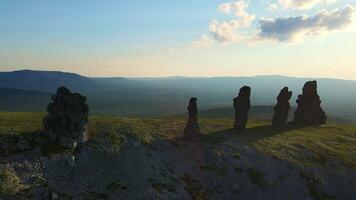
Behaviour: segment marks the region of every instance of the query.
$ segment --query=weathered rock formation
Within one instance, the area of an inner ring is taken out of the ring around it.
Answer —
[[[184,136],[189,139],[200,134],[198,123],[197,114],[198,116],[197,102],[197,98],[193,97],[192,97],[189,102],[189,104],[187,108],[188,112],[188,119],[185,128],[184,132]]]
[[[64,87],[59,87],[55,96],[54,94],[52,97],[53,102],[48,105],[47,109],[48,113],[43,120],[44,132],[52,141],[69,148],[74,148],[77,144],[81,144],[85,142],[88,138],[87,124],[88,120],[88,115],[89,109],[86,103],[86,97],[83,96],[77,93],[71,93],[68,89]]]
[[[326,122],[326,115],[322,108],[320,107],[321,102],[320,98],[317,92],[317,82],[315,81],[308,81],[304,86],[302,95],[299,95],[297,101],[296,101],[298,105],[295,114],[294,118],[293,123],[299,125],[316,125],[325,124]]]
[[[240,89],[239,94],[236,98],[233,99],[233,103],[235,110],[235,120],[234,127],[237,132],[239,132],[244,131],[248,120],[248,113],[251,107],[250,102],[251,87],[245,86]]]
[[[288,116],[288,114],[291,108],[289,101],[292,95],[292,92],[288,90],[288,87],[284,87],[280,92],[277,98],[277,103],[275,107],[274,108],[274,114],[272,122],[273,127],[274,126],[283,126],[287,124]]]

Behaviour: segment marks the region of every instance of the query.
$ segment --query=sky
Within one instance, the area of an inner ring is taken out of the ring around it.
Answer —
[[[152,0],[148,1],[98,0],[0,0],[0,71],[9,71],[25,69],[62,71],[74,72],[93,77],[119,77],[206,76],[235,76],[280,75],[303,77],[326,77],[356,80],[356,0],[240,0],[236,1],[212,0]]]

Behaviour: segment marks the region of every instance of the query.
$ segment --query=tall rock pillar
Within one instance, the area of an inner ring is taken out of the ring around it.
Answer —
[[[237,97],[233,99],[233,103],[235,111],[235,118],[234,127],[237,132],[239,132],[244,131],[248,120],[248,113],[251,107],[250,101],[251,89],[250,87],[246,86],[245,86],[241,88]]]
[[[298,96],[297,103],[298,104],[297,109],[296,109],[294,118],[293,123],[297,125],[316,125],[325,124],[327,118],[325,113],[321,107],[321,101],[317,91],[317,81],[307,81],[304,86],[302,94]]]

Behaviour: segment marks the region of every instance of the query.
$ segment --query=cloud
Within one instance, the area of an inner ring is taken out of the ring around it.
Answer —
[[[328,4],[336,2],[338,0],[278,0],[278,2],[283,8],[288,9],[308,9],[312,8],[317,5],[320,4]]]
[[[278,5],[276,4],[271,4],[267,6],[266,10],[270,12],[274,12],[278,10]]]
[[[270,19],[261,19],[259,22],[259,32],[258,37],[262,40],[272,40],[286,42],[291,42],[298,41],[305,37],[309,36],[313,36],[325,34],[329,32],[342,29],[346,27],[352,23],[352,18],[355,10],[352,6],[348,5],[344,9],[340,10],[335,10],[331,12],[324,10],[319,11],[315,16],[311,17],[305,16],[293,17]]]
[[[222,44],[231,43],[241,43],[254,46],[261,43],[278,42],[297,42],[307,37],[324,35],[331,32],[344,29],[354,21],[356,20],[356,16],[354,14],[356,7],[347,4],[343,9],[337,9],[332,11],[322,10],[311,16],[304,15],[298,16],[286,17],[282,16],[277,18],[260,18],[256,27],[251,23],[255,20],[256,16],[247,12],[248,6],[249,6],[248,1],[241,0],[234,2],[220,4],[218,8],[220,12],[228,14],[233,14],[233,18],[229,20],[219,20],[212,19],[209,24],[208,28],[210,35],[204,35],[199,40],[192,43],[192,47],[207,47],[214,41]],[[306,8],[321,3],[329,3],[336,0],[279,0],[279,2],[287,2],[296,8]],[[266,9],[273,12],[279,9],[279,5],[272,3],[266,3],[267,7]]]
[[[200,39],[197,41],[193,42],[191,46],[194,48],[201,48],[208,47],[213,41],[213,39],[205,35],[202,35]]]
[[[212,20],[209,25],[209,30],[215,40],[219,42],[230,42],[237,41],[239,37],[237,32],[236,32],[239,26],[236,20],[227,21],[219,22],[216,20]]]
[[[248,14],[246,10],[248,7],[248,2],[240,0],[240,1],[225,3],[221,4],[219,7],[219,11],[223,13],[228,13],[226,14],[233,12],[236,18],[234,21],[235,25],[239,27],[245,27],[249,26],[254,19],[255,19],[255,15],[253,14]]]
[[[243,40],[244,36],[237,31],[243,28],[251,26],[252,21],[257,17],[253,14],[249,14],[246,10],[248,7],[248,3],[245,1],[239,0],[241,1],[232,2],[228,3],[224,3],[219,6],[219,11],[226,14],[233,13],[235,17],[235,19],[222,21],[220,22],[216,20],[211,20],[209,26],[209,30],[212,36],[215,41],[224,43],[229,42],[234,42]]]

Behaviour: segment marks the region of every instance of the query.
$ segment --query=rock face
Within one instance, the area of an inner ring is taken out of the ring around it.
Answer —
[[[87,126],[89,109],[86,103],[86,97],[83,96],[77,93],[71,93],[68,89],[64,87],[59,87],[55,96],[54,94],[52,97],[53,102],[48,105],[47,109],[48,113],[43,120],[44,132],[52,141],[62,145],[69,148],[74,148],[77,144],[81,144],[87,141],[88,137]]]
[[[248,120],[248,113],[251,107],[250,100],[251,88],[247,86],[245,86],[240,89],[239,94],[237,97],[233,99],[233,103],[235,110],[235,120],[234,127],[237,132],[239,132],[244,131]]]
[[[292,92],[288,90],[288,87],[284,87],[280,92],[277,98],[277,103],[275,107],[274,108],[274,114],[272,122],[273,127],[274,126],[283,126],[287,124],[288,116],[288,114],[291,108],[289,101],[292,95]]]
[[[295,114],[294,118],[293,123],[299,125],[316,125],[325,124],[326,122],[326,115],[322,108],[320,107],[321,102],[320,98],[317,92],[317,82],[315,81],[308,81],[304,86],[302,95],[299,95],[297,101],[296,101],[298,105]]]
[[[188,112],[188,119],[185,128],[184,132],[184,136],[189,139],[200,134],[198,123],[197,114],[198,116],[197,102],[197,98],[193,97],[192,97],[189,102],[189,104],[187,108]]]

